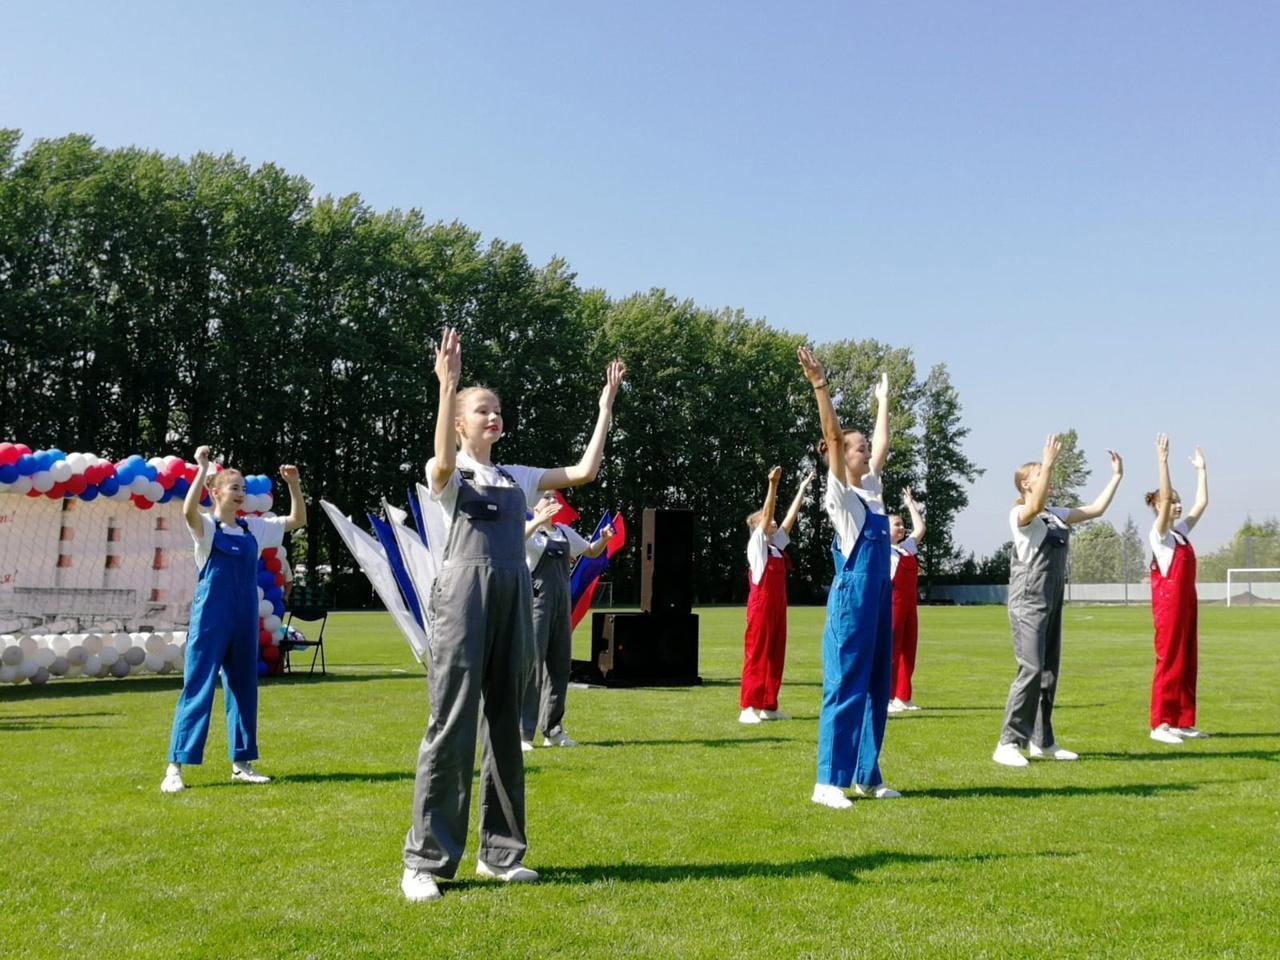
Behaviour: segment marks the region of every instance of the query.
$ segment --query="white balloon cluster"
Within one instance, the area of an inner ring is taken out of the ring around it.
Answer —
[[[187,637],[185,630],[184,631],[133,632],[26,635],[0,635],[0,683],[22,683],[42,684],[57,677],[123,677],[139,672],[162,674],[181,672]]]

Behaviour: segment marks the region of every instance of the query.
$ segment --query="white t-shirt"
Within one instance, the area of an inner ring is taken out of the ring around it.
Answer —
[[[879,515],[885,514],[880,476],[871,471],[862,478],[862,486],[855,486],[841,482],[829,471],[823,504],[836,531],[841,552],[848,558],[851,554],[864,523],[867,511]]]
[[[790,544],[789,536],[780,526],[767,542],[763,525],[758,525],[751,533],[747,547],[747,554],[751,583],[758,584],[763,577],[769,555],[781,557],[782,551]]]
[[[1178,520],[1163,537],[1159,536],[1155,523],[1148,536],[1154,559],[1162,575],[1167,577],[1175,552],[1175,545],[1180,542],[1188,545],[1190,528],[1185,520]]]
[[[290,582],[294,579],[292,568],[289,563],[286,556],[282,552],[279,557],[281,565],[281,573],[287,585]]]
[[[427,529],[428,545],[438,562],[442,561],[451,526],[461,482],[460,469],[474,470],[474,485],[482,487],[510,487],[511,485],[493,465],[482,464],[458,451],[456,456],[454,473],[438,494],[431,487],[431,476],[436,458],[429,460],[426,466],[427,487],[430,492],[423,519]],[[524,495],[526,509],[539,498],[538,485],[544,472],[543,468],[503,465],[503,469],[512,477]]]
[[[1067,519],[1071,508],[1048,506],[1025,526],[1019,526],[1018,518],[1023,506],[1017,504],[1010,512],[1009,521],[1012,534],[1014,552],[1017,559],[1026,562],[1045,539],[1050,524],[1061,529],[1068,529]]]
[[[534,571],[541,559],[548,543],[553,542],[567,543],[570,557],[579,557],[590,548],[590,544],[571,527],[558,523],[553,525],[549,533],[540,529],[525,541],[526,562],[530,573]]]
[[[244,517],[249,531],[256,541],[259,555],[265,550],[282,545],[287,523],[287,517]],[[200,511],[201,525],[201,533],[198,537],[192,533],[197,571],[202,570],[211,555],[215,531],[218,524],[210,514]],[[231,536],[243,536],[244,532],[238,524],[223,525],[223,532]]]
[[[904,540],[897,544],[892,545],[890,556],[890,576],[891,580],[895,576],[901,557],[905,555],[916,555],[918,551],[918,546],[914,536],[907,536]]]

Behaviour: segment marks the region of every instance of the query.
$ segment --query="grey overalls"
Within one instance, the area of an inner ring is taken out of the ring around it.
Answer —
[[[555,530],[555,536],[548,535],[543,553],[532,573],[534,653],[524,699],[522,734],[525,740],[532,740],[540,723],[544,736],[549,737],[562,732],[571,663],[572,636],[570,578],[570,546],[564,536]]]
[[[482,741],[479,814],[479,859],[492,866],[507,867],[521,861],[526,852],[524,774],[520,737],[520,707],[531,651],[531,586],[524,553],[525,495],[505,470],[497,470],[514,485],[507,487],[479,487],[472,471],[461,470],[458,496],[440,571],[429,600],[428,686],[431,714],[417,760],[412,823],[405,841],[404,862],[409,868],[427,871],[440,878],[453,878],[465,848],[477,733]]]
[[[1069,530],[1058,518],[1042,513],[1038,519],[1047,525],[1046,535],[1026,561],[1012,555],[1008,602],[1008,610],[1018,671],[1009,691],[1000,743],[1015,743],[1024,748],[1030,741],[1041,747],[1053,746],[1055,742],[1051,719],[1060,662],[1064,587],[1068,556]]]

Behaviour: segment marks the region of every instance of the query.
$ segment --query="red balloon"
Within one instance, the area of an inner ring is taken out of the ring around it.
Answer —
[[[55,483],[45,495],[50,499],[59,499],[63,498],[66,490],[66,483]]]
[[[177,479],[176,476],[171,473],[158,473],[157,480],[164,490],[168,490],[172,488]]]
[[[34,498],[41,496],[40,492],[32,488],[27,491],[26,496]]]
[[[139,508],[145,510],[153,509],[154,503],[146,498],[138,494],[132,494],[129,499]]]
[[[77,496],[85,491],[88,485],[88,480],[84,474],[75,474],[64,485],[66,490]]]
[[[260,646],[267,646],[271,644],[271,634],[263,628],[259,633],[259,640]]]
[[[269,557],[264,560],[264,567],[269,571],[275,573],[281,572],[281,561],[275,557]]]
[[[264,558],[269,559],[277,556],[278,552],[278,548],[273,547],[271,548],[267,548],[261,551],[261,556]]]
[[[261,652],[262,659],[269,664],[273,663],[279,659],[280,653],[278,648],[272,645],[264,646]]]
[[[274,581],[277,587],[283,587],[285,581],[283,575],[279,572],[275,572],[273,576],[274,576]]]
[[[18,443],[14,445],[18,452],[19,456],[29,455],[33,452],[26,444]]]
[[[0,444],[0,466],[15,464],[20,455],[15,445],[9,442],[4,442]]]

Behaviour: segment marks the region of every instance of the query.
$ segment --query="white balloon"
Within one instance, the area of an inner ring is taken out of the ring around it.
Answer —
[[[53,487],[55,480],[49,471],[39,471],[31,476],[33,489],[40,493],[46,493]]]
[[[33,636],[25,636],[20,638],[19,645],[24,657],[33,657],[39,648],[39,644]]]
[[[122,654],[129,650],[133,645],[133,639],[128,633],[120,632],[112,634],[111,640],[117,651]]]
[[[257,588],[258,598],[260,602],[265,598],[265,590],[260,586]]]
[[[140,666],[144,661],[146,656],[145,648],[140,647],[130,647],[123,655],[123,659],[132,667]]]
[[[68,650],[66,656],[69,664],[76,667],[82,667],[85,663],[89,654],[83,646],[79,645],[73,645]]]
[[[36,651],[33,658],[39,667],[46,668],[50,667],[56,658],[55,652],[51,649],[47,647],[42,647]]]
[[[17,669],[18,675],[23,678],[31,678],[40,668],[34,659],[24,659]]]
[[[83,667],[84,674],[88,676],[95,676],[99,674],[102,669],[102,664],[101,660],[97,655],[91,654],[85,660]]]
[[[55,676],[62,676],[67,673],[69,666],[66,656],[57,656],[49,667],[49,672]]]
[[[258,607],[259,617],[263,619],[272,616],[274,608],[272,604],[264,599],[259,601]]]
[[[152,654],[161,654],[165,648],[166,644],[165,640],[158,634],[153,633],[147,636],[145,640],[144,645],[146,652]]]
[[[8,491],[13,494],[18,495],[26,495],[32,488],[33,484],[32,477],[28,476],[20,476],[13,484],[9,485]]]
[[[58,635],[52,638],[50,645],[56,654],[61,655],[65,655],[71,646],[71,638],[67,635]]]
[[[66,459],[52,464],[49,470],[49,474],[55,482],[64,483],[71,478],[74,471],[71,464]]]
[[[175,672],[176,668],[175,664],[165,661],[159,671],[160,674],[167,674]]]
[[[88,634],[83,637],[82,645],[88,654],[95,654],[101,651],[104,646],[103,637],[99,634]]]
[[[122,678],[129,675],[130,671],[130,664],[122,658],[115,662],[110,671],[112,675],[118,678]]]
[[[2,654],[0,654],[0,663],[6,666],[15,667],[23,661],[24,657],[22,648],[17,645],[13,645],[5,648]]]
[[[73,452],[68,454],[65,461],[69,466],[73,473],[82,473],[88,467],[88,462],[84,454],[79,452]]]
[[[166,661],[172,664],[178,663],[182,658],[182,652],[177,644],[167,644],[165,650],[164,656]]]
[[[145,474],[140,474],[129,484],[132,493],[142,495],[149,488],[150,481]]]
[[[17,678],[17,668],[11,665],[5,664],[0,666],[0,683],[13,683]]]
[[[160,673],[167,662],[161,656],[154,653],[146,653],[144,661],[145,669],[153,673]]]
[[[281,619],[273,614],[272,616],[265,618],[263,625],[268,632],[274,632],[278,630],[281,625]]]
[[[34,685],[38,685],[46,683],[50,677],[50,673],[48,669],[42,666],[32,673],[29,681]]]
[[[120,654],[114,645],[104,645],[98,656],[101,663],[105,666],[110,667],[116,663],[120,658]]]

